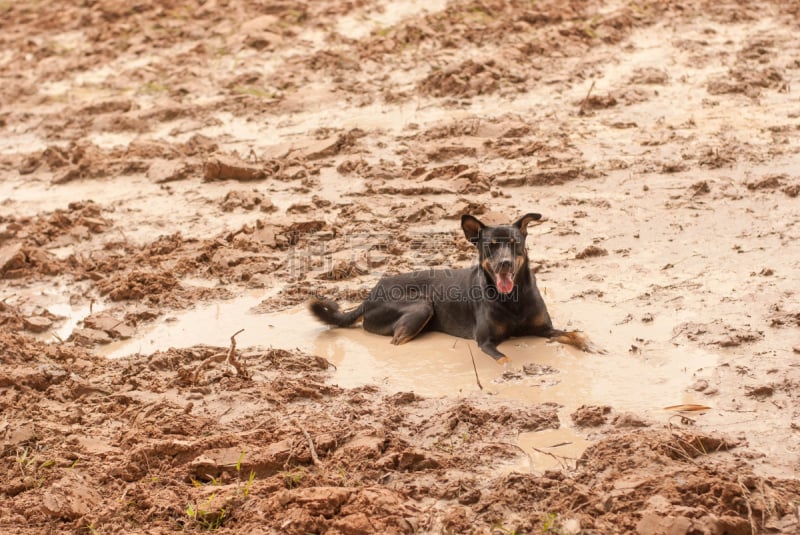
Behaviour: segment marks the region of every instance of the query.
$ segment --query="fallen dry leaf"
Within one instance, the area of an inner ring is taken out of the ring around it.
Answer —
[[[712,408],[707,406],[696,404],[680,404],[666,407],[662,410],[667,410],[685,412],[694,412],[710,410]]]

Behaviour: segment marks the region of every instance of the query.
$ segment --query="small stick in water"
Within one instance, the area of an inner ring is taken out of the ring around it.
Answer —
[[[469,350],[470,356],[471,354],[472,363],[476,379],[477,384],[480,390],[483,390],[483,388],[479,378],[475,362],[474,355],[471,349],[470,343],[466,343]]]

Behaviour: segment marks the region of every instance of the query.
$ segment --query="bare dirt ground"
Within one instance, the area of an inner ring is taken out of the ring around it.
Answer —
[[[222,533],[549,533],[732,534],[800,532],[800,199],[800,10],[795,2],[686,0],[677,2],[525,1],[380,1],[94,0],[56,3],[0,1],[0,435],[2,439],[0,531],[7,533],[153,533],[212,530]],[[505,342],[515,364],[505,371],[473,349],[484,390],[477,389],[465,343],[433,336],[390,351],[386,339],[344,331],[328,333],[300,310],[314,293],[355,302],[383,272],[471,264],[474,254],[457,227],[462,212],[505,223],[530,210],[546,215],[527,240],[532,264],[557,326],[582,329],[607,353],[587,355],[537,339]],[[221,309],[247,295],[249,327],[237,337],[233,363],[225,363],[237,325],[220,327]],[[193,320],[196,310],[217,310],[214,321]],[[362,349],[371,364],[347,364]],[[454,365],[469,378],[458,384]]]

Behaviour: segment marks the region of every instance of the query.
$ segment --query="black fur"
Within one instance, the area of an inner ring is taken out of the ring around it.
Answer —
[[[309,306],[312,313],[318,318],[325,323],[339,327],[345,327],[353,324],[363,316],[364,304],[348,312],[342,312],[339,306],[336,302],[326,299],[315,298],[310,301]]]
[[[588,342],[579,333],[555,330],[529,265],[525,243],[528,223],[541,218],[540,214],[530,213],[510,225],[488,227],[471,215],[462,216],[461,225],[467,239],[477,246],[479,263],[471,268],[456,270],[428,270],[386,277],[380,280],[363,303],[351,311],[342,312],[334,301],[313,298],[310,303],[310,311],[323,322],[340,327],[349,326],[363,316],[363,326],[367,331],[392,337],[392,344],[403,344],[424,331],[438,331],[464,338],[475,339],[482,350],[499,362],[507,362],[508,358],[496,346],[503,341],[514,336],[532,336],[552,337],[586,350]]]

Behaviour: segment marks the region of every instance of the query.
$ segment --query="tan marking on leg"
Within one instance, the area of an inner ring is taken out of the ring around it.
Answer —
[[[401,326],[394,334],[391,343],[395,345],[400,345],[404,344],[408,342],[417,336],[425,327],[432,317],[434,312],[431,310],[427,318],[414,333],[408,334],[404,331],[408,331],[407,330],[405,325]]]
[[[491,326],[493,337],[498,340],[504,340],[507,338],[508,328],[505,324],[499,324],[497,323]]]
[[[582,351],[589,353],[598,353],[603,354],[607,353],[603,349],[598,347],[583,333],[576,331],[572,331],[563,333],[553,338],[555,341],[578,348]]]
[[[533,328],[542,327],[547,324],[546,317],[546,313],[544,310],[540,310],[533,316],[532,323]]]

